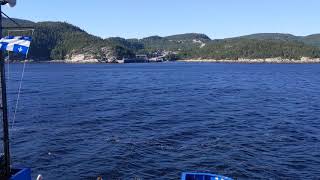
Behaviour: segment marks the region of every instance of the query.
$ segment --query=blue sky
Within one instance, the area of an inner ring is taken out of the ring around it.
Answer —
[[[12,17],[21,18],[36,21],[65,21],[78,26],[90,33],[102,37],[111,37],[118,36],[128,38],[139,38],[154,35],[164,36],[168,35],[191,32],[204,33],[214,39],[230,37],[255,33],[270,32],[289,33],[297,35],[306,35],[316,33],[320,33],[320,0],[17,0],[19,4],[14,8],[5,7],[4,11]]]

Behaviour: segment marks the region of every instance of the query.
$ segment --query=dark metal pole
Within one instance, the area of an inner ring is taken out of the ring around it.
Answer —
[[[9,178],[11,173],[10,164],[10,157],[9,130],[8,118],[7,101],[6,85],[5,68],[5,59],[4,61],[2,50],[0,50],[0,63],[1,79],[2,101],[3,121],[3,138],[4,156],[5,166],[4,173],[5,177]],[[0,18],[0,40],[2,37],[2,13],[1,13]],[[1,11],[2,12],[1,5],[0,6],[0,13]]]

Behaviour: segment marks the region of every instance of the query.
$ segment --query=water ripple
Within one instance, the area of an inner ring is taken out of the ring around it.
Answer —
[[[320,178],[320,94],[319,65],[243,64],[226,64],[170,63],[166,64],[97,65],[91,64],[29,64],[26,74],[15,128],[11,131],[13,158],[14,165],[31,167],[35,175],[41,173],[47,179],[94,179],[100,175],[108,179],[179,179],[180,173],[186,171],[212,172],[240,179],[311,179]],[[15,64],[11,66],[12,75],[9,84],[9,105],[13,105],[15,101],[21,64]]]

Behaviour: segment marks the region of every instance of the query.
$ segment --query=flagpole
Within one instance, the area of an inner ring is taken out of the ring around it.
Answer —
[[[3,57],[3,53],[1,49],[0,52],[0,59],[1,83],[1,91],[2,103],[3,121],[3,145],[4,151],[3,149],[4,155],[4,177],[9,178],[11,174],[10,159],[10,152],[9,135],[9,131],[8,126],[9,128],[8,119],[7,99],[6,79],[5,74],[5,61]],[[0,6],[0,40],[2,37],[2,3]]]

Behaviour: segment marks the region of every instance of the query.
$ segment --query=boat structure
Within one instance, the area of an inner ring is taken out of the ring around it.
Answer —
[[[1,79],[0,77],[1,85],[1,103],[0,110],[2,115],[3,141],[3,153],[0,157],[0,180],[31,180],[31,168],[16,168],[12,167],[12,163],[10,157],[10,147],[9,128],[7,96],[6,78],[5,67],[5,59],[3,55],[3,51],[13,52],[18,54],[27,56],[29,49],[31,41],[31,37],[23,36],[10,36],[2,37],[3,30],[7,30],[14,28],[21,30],[21,29],[26,28],[21,26],[8,16],[2,11],[2,5],[8,5],[12,7],[16,6],[16,0],[0,0],[0,10],[1,14],[0,19],[0,68]],[[2,18],[4,16],[11,21],[18,26],[16,27],[2,27]]]

